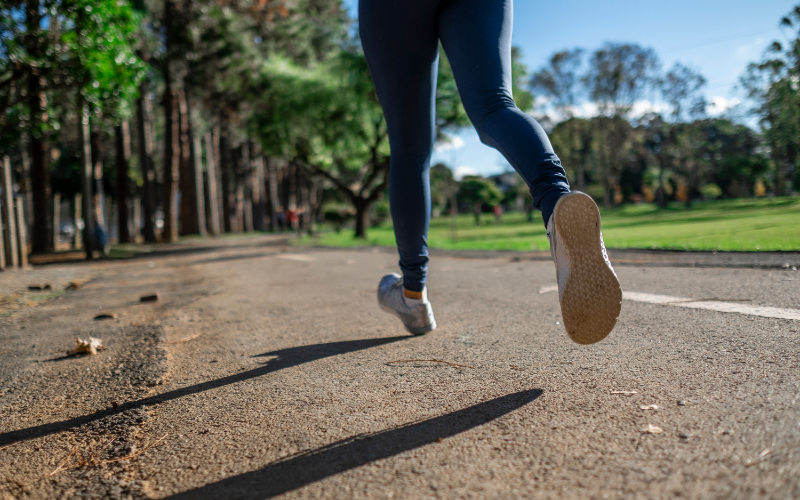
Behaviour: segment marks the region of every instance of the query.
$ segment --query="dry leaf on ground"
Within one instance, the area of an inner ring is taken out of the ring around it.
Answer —
[[[95,355],[98,351],[106,348],[102,344],[102,340],[90,336],[88,339],[84,339],[76,338],[76,347],[67,353],[70,355],[85,354]]]

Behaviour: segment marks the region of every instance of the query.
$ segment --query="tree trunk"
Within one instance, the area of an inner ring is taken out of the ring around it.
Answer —
[[[219,236],[221,233],[220,223],[221,221],[219,197],[219,186],[214,149],[214,140],[211,132],[207,132],[205,137],[207,174],[208,195],[209,205],[208,203],[209,228],[213,236]]]
[[[82,192],[81,200],[82,204],[82,217],[84,225],[83,230],[83,243],[86,253],[86,259],[89,260],[93,259],[93,248],[94,248],[92,231],[93,225],[92,201],[93,197],[92,188],[92,169],[90,136],[91,132],[88,106],[82,104],[82,111],[79,125],[82,148],[82,166],[81,170]]]
[[[49,191],[50,187],[48,165],[48,148],[43,124],[47,121],[46,106],[46,95],[44,89],[44,80],[39,74],[38,67],[29,67],[28,87],[29,127],[30,136],[29,145],[30,149],[34,224],[32,230],[32,249],[34,253],[40,253],[47,252],[50,248],[49,213],[48,209]],[[31,59],[35,60],[41,56],[43,38],[41,34],[41,26],[42,16],[39,0],[25,0],[26,28],[25,48]]]
[[[252,197],[253,223],[253,229],[257,231],[263,231],[267,228],[265,222],[266,212],[264,189],[265,185],[264,178],[264,159],[260,152],[260,148],[255,146],[252,153],[253,158]]]
[[[29,144],[30,148],[34,224],[32,234],[33,253],[41,253],[46,252],[51,248],[50,241],[48,200],[50,193],[50,182],[48,164],[48,147],[43,126],[46,119],[46,96],[39,76],[34,75],[29,78],[29,100],[31,131]]]
[[[142,83],[140,87],[140,94],[137,100],[137,130],[139,141],[139,162],[143,180],[142,193],[142,205],[144,216],[144,242],[156,243],[155,224],[155,211],[153,181],[154,183],[154,174],[152,166],[152,155],[154,143],[149,122],[149,102],[146,84]]]
[[[247,232],[252,232],[254,227],[253,218],[253,205],[252,201],[253,179],[254,170],[251,163],[249,140],[243,143],[241,147],[241,162],[243,173],[243,181],[242,185],[243,197],[243,214],[244,230]]]
[[[197,220],[197,224],[200,235],[204,237],[208,235],[206,218],[202,160],[202,150],[201,141],[199,136],[194,136],[192,143],[192,153],[194,169],[195,185],[195,193]]]
[[[279,208],[277,164],[277,159],[273,158],[269,158],[267,161],[268,176],[269,186],[270,228],[273,231],[279,231],[278,212]]]
[[[178,241],[178,198],[180,175],[180,156],[178,102],[177,92],[172,88],[167,77],[164,97],[165,121],[165,150],[164,173],[164,222],[162,240],[169,242]]]
[[[356,224],[354,238],[366,239],[367,233],[367,229],[369,225],[369,209],[372,203],[369,201],[362,198],[357,198],[353,200],[354,207],[356,208]]]
[[[105,199],[106,199],[103,181],[103,165],[100,144],[99,132],[90,128],[90,144],[92,156],[93,170],[93,175],[95,183],[95,193],[94,208],[95,220],[101,229],[108,233],[108,223],[105,207]]]
[[[127,120],[123,122],[115,127],[116,143],[117,185],[117,199],[119,210],[119,243],[127,243],[131,242],[131,238],[129,226],[128,196],[129,182],[128,172],[130,153],[130,132]]]
[[[224,231],[228,233],[232,232],[232,210],[234,206],[233,194],[231,189],[230,174],[230,157],[227,139],[224,135],[220,135],[220,161],[219,163],[222,183],[222,197],[223,217]]]
[[[179,164],[180,176],[180,235],[199,234],[196,191],[191,139],[191,127],[185,89],[181,88],[178,92],[179,122],[179,136],[180,158]]]

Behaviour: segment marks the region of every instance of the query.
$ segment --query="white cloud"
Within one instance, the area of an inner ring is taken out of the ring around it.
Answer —
[[[441,152],[459,149],[465,146],[465,141],[461,137],[457,136],[450,136],[445,139],[437,143],[434,148],[434,151]]]
[[[469,166],[462,165],[456,167],[453,171],[453,175],[456,180],[460,181],[466,176],[473,176],[478,175],[478,171],[474,168]]]
[[[707,109],[708,114],[712,116],[717,116],[734,107],[741,103],[741,99],[735,97],[733,98],[728,98],[721,96],[715,96],[710,99],[710,104]]]

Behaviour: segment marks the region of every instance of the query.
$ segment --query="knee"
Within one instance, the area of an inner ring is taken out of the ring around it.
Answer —
[[[502,120],[504,115],[511,113],[519,112],[519,111],[511,95],[503,91],[472,102],[464,101],[465,109],[469,118],[481,137],[481,140],[485,143],[483,130],[491,129],[491,124],[498,120]]]

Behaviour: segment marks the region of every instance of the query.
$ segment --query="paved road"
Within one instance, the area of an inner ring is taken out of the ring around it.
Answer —
[[[570,343],[561,325],[552,264],[500,255],[490,259],[437,255],[431,266],[429,291],[440,328],[422,338],[407,335],[397,320],[377,309],[374,290],[381,275],[395,270],[396,256],[381,250],[348,251],[288,248],[266,238],[94,266],[90,270],[98,276],[86,286],[43,305],[16,310],[0,322],[0,359],[16,361],[0,366],[0,498],[120,497],[149,498],[800,498],[800,321],[626,300],[616,330],[602,343],[587,347]],[[717,302],[800,310],[800,273],[792,270],[670,267],[659,261],[659,266],[619,266],[624,291]],[[109,347],[94,357],[64,357],[75,336],[100,336]],[[160,302],[140,305],[138,296],[158,290]],[[116,319],[93,320],[99,312],[116,314]]]

